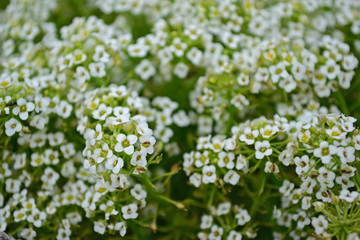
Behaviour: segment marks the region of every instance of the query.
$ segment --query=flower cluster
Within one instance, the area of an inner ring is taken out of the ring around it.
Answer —
[[[262,118],[256,119],[232,128],[232,136],[228,138],[220,135],[215,136],[199,137],[196,150],[185,154],[183,166],[191,184],[198,188],[203,184],[214,184],[221,188],[225,185],[234,186],[241,186],[244,182],[239,180],[250,174],[257,174],[259,167],[261,172],[274,175],[280,179],[284,179],[281,186],[276,187],[281,194],[281,209],[277,208],[274,216],[280,226],[290,227],[292,219],[297,223],[295,230],[290,233],[290,237],[304,237],[308,228],[310,233],[312,226],[317,235],[323,234],[329,221],[333,222],[332,228],[341,228],[343,224],[337,215],[342,208],[342,214],[349,211],[349,216],[355,222],[358,216],[357,205],[359,194],[357,174],[359,143],[359,134],[353,125],[356,119],[335,114],[321,114],[309,118],[305,121],[289,121],[276,115],[272,121]],[[316,211],[329,211],[331,212],[317,218],[315,216]],[[317,210],[320,204],[322,210]],[[300,216],[303,223],[298,220]],[[352,229],[356,231],[355,225]]]
[[[226,202],[219,203],[217,207],[213,206],[210,207],[211,215],[202,215],[201,220],[200,227],[203,231],[198,233],[199,239],[204,240],[208,239],[211,240],[231,239],[236,240],[241,240],[242,236],[241,232],[246,236],[250,238],[254,238],[257,236],[252,231],[252,229],[242,229],[240,233],[239,229],[241,228],[249,222],[251,218],[247,210],[239,206],[235,205],[232,206],[231,203],[226,201]],[[223,222],[226,218],[227,224],[231,223],[231,227]]]
[[[272,239],[360,239],[358,224],[360,217],[360,183],[359,178],[360,160],[359,104],[360,0],[294,0],[290,1],[226,0],[98,0],[84,1],[32,0],[10,0],[0,4],[0,158],[0,231],[21,239],[80,239],[129,237],[133,239],[243,239],[247,238]]]

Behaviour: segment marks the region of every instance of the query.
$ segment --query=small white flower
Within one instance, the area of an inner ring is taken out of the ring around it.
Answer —
[[[224,178],[224,182],[231,183],[229,184],[235,185],[237,184],[240,178],[240,175],[233,170],[230,170],[225,174]]]
[[[124,237],[126,233],[126,226],[124,222],[117,222],[115,225],[114,231],[115,230],[119,231],[121,237]]]
[[[132,155],[132,157],[130,163],[131,165],[136,166],[146,167],[147,162],[146,157],[146,152],[142,151],[135,151]]]
[[[42,224],[46,217],[46,216],[45,212],[42,212],[38,209],[34,209],[33,211],[32,209],[31,216],[30,214],[27,218],[27,221],[33,223],[35,227],[41,227]]]
[[[260,132],[256,129],[257,130],[253,130],[249,127],[246,127],[244,130],[243,134],[240,135],[239,140],[245,142],[249,145],[254,144],[256,137],[258,137],[259,133]]]
[[[314,151],[314,155],[317,157],[321,158],[322,163],[326,164],[329,163],[332,158],[331,155],[333,155],[337,153],[337,149],[336,146],[330,145],[329,144],[327,141],[322,141],[319,146],[319,148],[316,148]]]
[[[134,153],[134,146],[132,146],[136,143],[137,139],[137,136],[132,134],[126,136],[126,135],[119,133],[116,137],[117,142],[118,142],[115,146],[115,150],[116,152],[120,152],[124,151],[126,154],[130,155]]]
[[[105,120],[108,115],[112,113],[112,107],[108,106],[107,106],[103,103],[101,103],[96,110],[95,109],[92,113],[93,118],[99,120]]]
[[[319,235],[323,233],[324,231],[325,230],[326,230],[328,226],[328,222],[324,216],[322,215],[318,216],[320,217],[314,217],[312,220],[312,224],[315,229],[316,234]]]
[[[242,240],[242,235],[234,230],[230,231],[229,236],[228,234],[227,240]]]
[[[201,217],[201,221],[200,228],[203,229],[207,229],[211,227],[212,226],[213,218],[211,215],[204,215]]]
[[[147,196],[147,192],[142,188],[141,184],[135,184],[135,185],[131,190],[130,192],[133,197],[138,200],[141,200],[146,198]]]
[[[123,159],[114,155],[112,157],[108,158],[107,163],[106,161],[105,167],[110,170],[115,174],[119,173],[122,168],[124,165]]]
[[[97,45],[95,48],[95,52],[93,56],[93,60],[96,62],[101,62],[105,63],[109,61],[110,60],[110,56],[106,51],[104,46],[102,45]]]
[[[106,229],[106,225],[103,222],[99,221],[95,221],[94,224],[94,232],[96,232],[103,235],[104,234]]]
[[[186,57],[195,65],[199,65],[202,59],[203,54],[202,51],[201,51],[195,47],[193,47],[187,52]]]
[[[179,62],[179,63],[175,65],[174,70],[174,74],[181,79],[185,78],[187,76],[189,69],[189,67],[185,64],[181,62]]]
[[[195,187],[199,187],[201,183],[201,174],[197,173],[193,173],[195,174],[192,174],[189,178],[190,183],[194,185]]]
[[[359,195],[359,192],[355,191],[350,192],[349,190],[345,189],[343,189],[340,193],[339,198],[346,201],[350,203],[355,201],[355,199],[357,199]]]
[[[152,64],[148,59],[145,59],[141,61],[139,65],[137,65],[135,69],[135,73],[140,76],[142,80],[147,80],[151,77],[156,73],[156,69],[155,68]]]
[[[297,157],[294,158],[294,162],[296,166],[296,172],[299,176],[308,171],[310,167],[309,162],[309,157],[307,155],[303,155],[301,158]]]
[[[231,203],[229,202],[222,202],[224,203],[220,203],[217,208],[216,211],[216,215],[219,216],[224,215],[228,213],[229,213],[231,207]]]
[[[295,185],[289,181],[288,180],[284,180],[283,184],[282,185],[279,189],[279,192],[283,194],[285,196],[290,196],[291,191],[293,190]]]
[[[17,105],[17,106],[13,108],[12,112],[14,113],[12,114],[19,115],[20,120],[24,120],[28,119],[29,115],[28,111],[29,112],[33,111],[35,108],[35,107],[34,103],[30,102],[28,102],[24,99],[22,98],[20,98],[16,101]]]
[[[341,131],[338,126],[335,126],[330,129],[326,129],[326,133],[333,138],[339,140],[344,139],[346,135],[346,132]]]
[[[14,214],[14,221],[17,222],[21,221],[26,219],[27,215],[26,216],[26,211],[25,209],[21,209],[19,210],[15,210],[13,216]]]
[[[255,157],[258,159],[262,159],[266,156],[267,156],[271,155],[273,150],[270,148],[270,144],[269,141],[259,141],[255,143],[255,151],[256,149]]]
[[[209,235],[209,240],[221,240],[221,239],[223,232],[223,228],[216,226],[218,225],[213,225],[211,228],[211,233]]]
[[[218,164],[219,167],[225,167],[229,169],[233,169],[235,164],[234,163],[235,156],[233,152],[225,153],[227,152],[221,151],[218,155],[219,159]]]
[[[105,76],[106,74],[105,68],[105,64],[102,62],[99,62],[95,63],[90,63],[89,65],[90,75],[94,77],[98,77],[100,78]]]
[[[347,146],[349,147],[339,147],[337,153],[337,154],[340,158],[341,162],[344,164],[349,163],[355,161],[355,148],[351,146]]]
[[[22,128],[22,126],[19,121],[14,118],[12,118],[7,121],[6,120],[5,127],[5,132],[7,136],[11,136],[15,134],[16,132],[20,132]]]
[[[246,224],[246,223],[250,221],[251,218],[246,209],[239,209],[238,213],[235,216],[235,217],[237,220],[238,225],[242,226]]]
[[[277,165],[276,164],[269,161],[267,161],[265,167],[264,172],[269,173],[279,173],[279,169]]]
[[[278,127],[276,126],[266,125],[266,126],[260,129],[260,134],[261,132],[262,137],[267,139],[271,137],[273,135],[278,131]]]
[[[210,183],[214,183],[216,179],[216,169],[214,165],[210,165],[208,166],[204,166],[202,170],[203,176],[202,181],[206,184]]]
[[[138,217],[138,213],[137,212],[138,208],[136,204],[128,204],[130,205],[126,205],[121,208],[123,218],[126,220],[127,219],[136,219]]]

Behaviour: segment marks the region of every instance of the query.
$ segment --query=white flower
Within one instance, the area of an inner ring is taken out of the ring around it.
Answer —
[[[355,199],[357,199],[359,195],[359,192],[355,191],[350,192],[349,190],[345,189],[343,189],[340,193],[339,198],[346,201],[350,203],[355,201]]]
[[[219,158],[218,165],[220,167],[225,167],[229,169],[233,169],[234,167],[234,162],[235,156],[233,152],[225,153],[227,152],[222,151],[218,154]]]
[[[59,228],[58,231],[56,238],[58,240],[70,240],[71,230],[68,228]]]
[[[132,157],[130,163],[131,165],[136,166],[146,167],[147,162],[146,157],[146,152],[142,151],[135,151],[132,155]]]
[[[19,232],[19,236],[27,240],[31,240],[35,238],[37,234],[36,233],[33,229],[25,228],[21,229]]]
[[[93,56],[93,60],[96,62],[103,62],[105,63],[109,61],[110,60],[109,56],[111,56],[105,51],[105,47],[102,45],[97,45],[95,48],[95,52]]]
[[[351,146],[347,146],[349,147],[339,147],[337,153],[337,154],[340,158],[341,162],[344,164],[349,163],[355,161],[355,148]]]
[[[87,69],[82,66],[78,66],[76,69],[76,74],[75,72],[74,77],[80,82],[78,83],[83,83],[88,80],[90,79],[90,75]]]
[[[319,146],[319,148],[316,148],[314,151],[314,155],[317,157],[321,158],[321,161],[325,164],[329,163],[332,158],[331,155],[333,155],[337,153],[337,149],[336,146],[330,145],[329,144],[327,141],[322,141]]]
[[[131,190],[130,192],[133,197],[138,200],[141,200],[146,198],[147,196],[147,192],[143,189],[141,184],[135,184],[135,185]]]
[[[127,177],[123,174],[112,174],[110,175],[111,183],[111,187],[115,188],[119,188],[118,187],[122,189],[126,188],[129,184]]]
[[[144,57],[146,56],[149,49],[150,48],[146,45],[141,43],[137,43],[135,44],[129,45],[127,49],[128,53],[131,57]]]
[[[312,224],[315,229],[316,234],[319,235],[323,233],[326,228],[327,230],[328,225],[328,221],[326,219],[323,215],[318,216],[320,217],[314,217],[312,220]]]
[[[190,183],[194,185],[195,187],[199,187],[201,183],[201,174],[197,173],[193,173],[195,174],[192,174],[189,178]]]
[[[335,182],[336,180],[336,183],[340,184],[342,188],[343,189],[347,189],[355,186],[354,182],[350,180],[348,176],[342,175],[337,177],[336,176]]]
[[[308,142],[311,137],[310,131],[308,130],[307,130],[304,132],[299,133],[298,138],[300,142],[304,143]]]
[[[103,222],[99,221],[95,221],[94,224],[94,232],[96,232],[100,234],[104,234],[106,229],[106,225]]]
[[[269,161],[267,161],[265,167],[264,172],[269,173],[279,173],[279,169],[277,165],[276,164]]]
[[[238,225],[242,226],[246,224],[246,223],[250,221],[251,218],[246,209],[239,209],[238,213],[235,216],[235,217],[237,220]]]
[[[232,104],[237,108],[240,110],[245,109],[243,108],[249,105],[249,101],[248,100],[244,95],[240,94],[239,94],[235,96],[231,99],[231,104]]]
[[[302,203],[301,208],[304,210],[306,210],[310,208],[311,206],[311,198],[310,196],[306,196],[302,198]]]
[[[193,47],[187,52],[186,57],[193,63],[191,64],[198,65],[199,65],[203,55],[202,51],[201,51],[195,47]]]
[[[245,169],[246,170],[248,166],[248,164],[246,158],[241,154],[237,157],[236,164],[236,169],[241,170],[239,169],[243,169],[244,171],[245,172],[246,172]]]
[[[223,232],[223,228],[216,226],[218,225],[213,225],[211,228],[211,233],[209,235],[209,240],[221,240],[221,239]]]
[[[93,155],[95,159],[96,163],[100,163],[107,159],[111,158],[113,156],[113,152],[112,151],[109,147],[107,143],[104,143],[101,148],[96,148],[94,151],[94,155]]]
[[[296,83],[291,75],[289,75],[287,76],[279,82],[279,86],[282,88],[288,93],[292,92],[296,87],[297,84]]]
[[[346,132],[341,131],[338,126],[335,126],[330,129],[326,129],[326,133],[333,138],[339,140],[344,139],[346,135]]]
[[[9,119],[9,120],[5,122],[5,132],[7,136],[11,136],[15,134],[16,132],[20,132],[22,128],[22,126],[19,121],[14,118],[13,118]]]
[[[349,71],[353,70],[357,67],[358,63],[358,61],[356,57],[352,55],[347,55],[343,57],[343,61],[342,63],[345,70]]]
[[[229,184],[235,185],[237,184],[240,178],[240,175],[233,170],[230,170],[225,174],[224,178],[224,182],[231,183]]]
[[[17,106],[12,109],[13,114],[18,115],[21,120],[25,120],[28,119],[29,114],[27,113],[32,111],[36,108],[35,107],[34,103],[30,102],[28,102],[24,99],[22,98],[20,98],[16,101],[17,105]]]
[[[334,59],[330,58],[326,60],[326,65],[320,67],[320,72],[325,75],[328,79],[335,79],[340,73],[340,67],[336,62]]]
[[[43,221],[45,220],[46,216],[45,212],[42,212],[38,209],[34,209],[33,211],[32,209],[31,216],[30,214],[27,218],[27,221],[33,223],[35,227],[41,227]]]
[[[269,138],[273,135],[278,131],[278,127],[276,126],[266,125],[266,126],[260,129],[260,132],[263,138]]]
[[[86,54],[85,54],[79,49],[75,49],[73,53],[74,54],[74,58],[73,59],[75,64],[79,64],[85,61],[86,59]]]
[[[179,57],[183,56],[185,49],[186,51],[187,45],[187,44],[180,41],[182,40],[178,37],[175,37],[173,41],[171,47],[170,45],[170,50],[178,57]]]
[[[301,189],[302,189],[308,193],[308,194],[312,194],[313,192],[313,190],[317,183],[318,182],[310,177],[307,177],[303,182],[301,185]]]
[[[282,62],[280,62],[276,65],[274,65],[270,66],[269,70],[271,74],[271,80],[274,82],[272,83],[277,83],[281,77],[284,78],[285,78],[289,75],[285,68],[285,64]]]
[[[201,221],[200,228],[203,229],[207,229],[211,227],[213,221],[213,217],[210,215],[204,215],[201,217]]]
[[[176,64],[174,68],[174,74],[181,79],[185,78],[187,76],[189,69],[189,67],[185,64],[182,62],[180,62]]]
[[[151,77],[156,73],[156,69],[155,68],[152,64],[148,59],[145,59],[141,61],[139,65],[137,65],[135,69],[135,73],[139,75],[140,76],[142,80],[147,80]]]
[[[47,183],[47,185],[54,186],[59,178],[59,174],[52,169],[53,168],[47,167],[44,172],[42,176],[41,175],[41,180],[45,183]]]
[[[330,188],[334,186],[335,173],[329,170],[328,170],[324,167],[320,167],[318,171],[319,175],[318,174],[317,179],[321,185],[321,186],[325,186],[330,187]]]
[[[92,115],[94,119],[103,120],[105,120],[108,115],[112,113],[112,107],[108,106],[110,107],[107,106],[103,103],[101,103],[98,107],[97,109],[92,112]]]
[[[230,230],[229,236],[228,234],[227,240],[240,240],[242,239],[242,235],[234,230],[232,230],[231,232]]]
[[[269,141],[263,141],[261,142],[259,141],[255,143],[255,151],[256,149],[255,157],[258,159],[262,159],[266,156],[267,156],[271,155],[273,150],[270,148],[270,144]]]
[[[138,217],[138,213],[137,212],[138,208],[136,204],[128,204],[130,205],[126,205],[121,208],[123,218],[126,220],[127,219],[136,219]]]
[[[309,164],[309,157],[307,155],[303,155],[301,158],[297,157],[294,158],[294,162],[296,166],[296,172],[299,176],[308,171],[310,167]]]
[[[112,157],[108,158],[107,163],[106,161],[105,167],[110,170],[115,174],[119,173],[119,172],[122,168],[124,165],[123,159],[114,155]]]
[[[115,230],[119,231],[121,237],[125,236],[126,232],[126,226],[124,222],[117,222],[115,225],[114,231]]]
[[[15,222],[19,222],[26,219],[26,210],[23,208],[19,210],[15,210],[14,213],[14,220]]]
[[[229,202],[222,202],[224,203],[220,203],[217,208],[216,213],[217,216],[225,215],[225,214],[229,213],[231,207],[231,203]]]
[[[106,74],[105,68],[105,64],[102,62],[99,62],[95,63],[90,63],[89,65],[90,75],[94,77],[98,77],[100,78],[105,76]]]
[[[206,184],[210,183],[214,183],[216,179],[216,169],[214,165],[210,165],[208,166],[204,166],[202,170],[203,176],[202,181]]]
[[[134,146],[132,146],[136,143],[137,139],[137,136],[132,134],[128,135],[127,136],[121,133],[116,136],[117,143],[118,142],[115,146],[115,150],[116,152],[120,152],[124,151],[125,153],[129,155],[133,154],[134,150]]]
[[[288,180],[284,180],[283,184],[282,185],[279,189],[279,192],[283,194],[285,196],[290,196],[290,194],[295,185],[289,181]]]
[[[239,140],[245,142],[249,145],[254,144],[255,140],[255,138],[259,135],[259,131],[256,129],[257,130],[253,130],[249,127],[246,127],[244,130],[243,134],[240,135]]]

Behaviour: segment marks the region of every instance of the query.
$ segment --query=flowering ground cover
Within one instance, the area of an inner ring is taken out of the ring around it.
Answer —
[[[2,0],[0,5],[0,232],[19,239],[199,239],[203,240],[280,239],[321,239],[360,240],[360,69],[360,0],[350,0],[77,0]]]

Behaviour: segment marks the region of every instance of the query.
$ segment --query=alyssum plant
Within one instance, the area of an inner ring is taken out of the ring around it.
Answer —
[[[360,159],[359,102],[360,0],[344,0],[239,1],[231,0],[125,0],[58,1],[54,0],[12,0],[1,5],[3,9],[0,14],[0,157],[0,231],[20,239],[190,239],[344,239],[351,240],[360,239]]]

